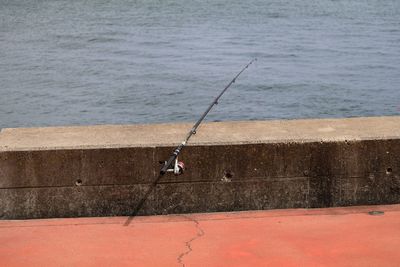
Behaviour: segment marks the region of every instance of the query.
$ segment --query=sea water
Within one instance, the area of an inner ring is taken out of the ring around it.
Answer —
[[[63,125],[121,124],[195,121],[215,97],[243,66],[256,56],[259,60],[242,74],[207,117],[208,121],[285,119],[395,115],[400,115],[400,0],[197,0],[106,0],[58,0],[44,1],[0,0],[0,128]]]

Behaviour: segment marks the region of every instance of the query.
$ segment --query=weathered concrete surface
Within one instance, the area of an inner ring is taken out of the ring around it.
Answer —
[[[186,174],[179,176],[167,175],[163,177],[140,210],[138,214],[161,214],[262,209],[326,207],[355,205],[400,203],[400,117],[377,117],[369,118],[280,121],[207,123],[202,126],[182,153],[181,158],[188,167]],[[72,127],[20,129],[5,129],[0,134],[0,218],[12,219],[61,217],[131,215],[151,184],[157,177],[160,166],[158,161],[167,159],[175,146],[183,139],[191,124],[163,124],[155,125]]]
[[[357,140],[396,139],[400,137],[400,117],[394,116],[390,117],[381,117],[333,119],[295,120],[263,121],[223,122],[205,123],[201,125],[196,136],[189,141],[191,145],[253,144],[258,143],[304,142]],[[90,148],[121,147],[140,147],[169,146],[179,144],[184,138],[193,125],[192,123],[175,123],[174,124],[120,125],[62,127],[2,129],[0,137],[0,150],[41,150]]]
[[[298,266],[349,266],[354,267],[377,266],[382,267],[399,266],[400,260],[399,248],[400,244],[400,205],[384,206],[355,207],[308,210],[284,210],[202,214],[194,214],[136,217],[126,226],[127,217],[52,219],[13,221],[0,221],[0,266],[16,267],[21,266],[154,266],[277,266],[281,267]],[[381,211],[385,214],[369,215],[372,211]]]

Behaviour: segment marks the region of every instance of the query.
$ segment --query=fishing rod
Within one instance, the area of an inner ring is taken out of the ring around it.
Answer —
[[[124,226],[128,226],[131,222],[137,215],[143,206],[147,199],[155,188],[160,180],[166,172],[172,172],[176,175],[182,174],[184,170],[184,163],[178,161],[178,156],[182,149],[188,142],[192,135],[196,134],[196,130],[212,108],[213,106],[217,104],[219,99],[231,85],[232,85],[245,69],[246,69],[257,59],[255,58],[248,63],[232,80],[222,91],[215,99],[210,105],[200,118],[194,125],[187,135],[185,139],[174,151],[170,158],[164,162],[159,162],[163,164],[163,165],[158,176],[150,185],[142,198],[134,209],[132,215],[128,217],[127,221],[124,224]]]
[[[214,105],[218,104],[219,99],[236,80],[253,62],[258,59],[255,58],[249,62],[228,84],[214,100],[188,133],[184,141],[175,149],[173,153],[167,161],[163,162],[163,166],[160,171],[160,175],[164,175],[167,172],[172,172],[176,175],[182,174],[184,170],[184,163],[178,161],[178,156],[183,148],[187,143],[191,137],[191,136],[196,134],[197,129]]]

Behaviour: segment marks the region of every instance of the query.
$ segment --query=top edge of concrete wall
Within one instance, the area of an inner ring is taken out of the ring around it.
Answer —
[[[385,117],[369,117],[334,119],[310,119],[288,120],[252,121],[212,122],[202,124],[196,135],[192,137],[188,145],[214,145],[268,143],[308,142],[325,142],[384,139],[400,139],[400,116],[389,116]],[[0,133],[0,151],[39,150],[80,149],[138,147],[175,146],[181,142],[192,127],[192,123],[172,123],[167,124],[113,125],[54,127],[32,128],[11,128],[3,129]]]

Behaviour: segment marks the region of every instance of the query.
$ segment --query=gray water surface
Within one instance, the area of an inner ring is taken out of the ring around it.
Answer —
[[[140,0],[136,1],[64,0],[40,1],[0,0],[0,128],[58,125],[115,124],[194,121],[238,71],[254,57],[259,59],[233,85],[208,117],[208,121],[231,120],[250,120],[394,115],[400,114],[400,0],[249,0],[245,1],[231,0]]]

